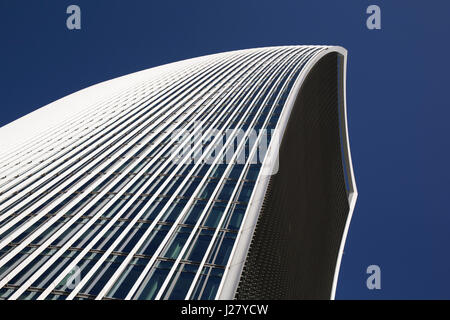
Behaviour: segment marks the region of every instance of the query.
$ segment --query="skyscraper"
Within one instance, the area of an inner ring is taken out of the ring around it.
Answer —
[[[0,129],[4,147],[0,157],[0,299],[194,299],[271,298],[275,299],[334,298],[341,257],[357,193],[352,168],[347,130],[345,93],[346,51],[340,47],[318,46],[288,46],[242,50],[211,55],[161,66],[102,83],[64,98]]]

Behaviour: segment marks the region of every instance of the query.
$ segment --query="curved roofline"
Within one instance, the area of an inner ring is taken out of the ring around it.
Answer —
[[[280,46],[258,47],[250,49],[239,49],[230,51],[214,53],[173,62],[141,70],[97,83],[84,88],[60,98],[0,127],[0,137],[5,137],[5,139],[0,139],[0,156],[13,151],[19,147],[23,147],[39,134],[50,131],[55,127],[68,120],[92,106],[92,105],[108,99],[112,96],[120,94],[123,91],[131,88],[139,82],[148,80],[155,76],[159,75],[159,71],[163,72],[167,72],[169,68],[177,68],[187,64],[193,63],[206,57],[211,57],[235,53],[240,51],[255,50],[266,48],[297,47],[294,45],[288,45],[286,46]],[[312,45],[310,47],[322,47]]]
[[[146,81],[154,77],[159,75],[159,71],[166,73],[169,68],[175,68],[194,63],[207,57],[211,57],[236,53],[240,51],[257,50],[264,47],[259,48],[245,49],[240,49],[223,52],[219,52],[172,62],[127,74],[91,85],[64,96],[0,127],[0,138],[5,136],[5,139],[0,139],[0,154],[6,154],[30,142],[37,135],[51,130],[65,121],[88,109],[94,104],[99,103],[104,100],[108,100],[112,96],[117,95],[121,92],[130,88],[142,81]],[[271,46],[273,48],[290,47],[288,46]]]

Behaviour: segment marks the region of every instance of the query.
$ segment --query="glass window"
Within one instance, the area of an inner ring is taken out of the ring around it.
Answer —
[[[164,182],[166,178],[166,177],[159,176],[142,192],[145,194],[154,194]]]
[[[173,300],[180,300],[184,299],[194,278],[198,268],[198,266],[187,264],[182,264],[178,266],[177,271],[174,275],[172,280],[170,283],[173,285],[169,285],[165,295],[166,298]]]
[[[142,272],[149,261],[148,259],[138,258],[133,258],[126,268],[115,283],[109,292],[106,296],[113,298],[124,299]]]
[[[245,177],[246,180],[257,180],[258,175],[260,170],[260,165],[254,164],[250,164],[249,167]]]
[[[202,179],[203,178],[190,178],[186,183],[182,189],[179,194],[182,196],[187,197],[191,197],[194,193],[196,189],[200,183]]]
[[[168,202],[168,198],[161,198],[157,197],[153,202],[145,211],[145,212],[141,217],[142,219],[149,220],[155,220],[155,219],[160,213],[162,209],[166,204]]]
[[[208,214],[204,219],[203,226],[214,228],[216,228],[226,208],[226,204],[222,203],[216,203],[218,202],[214,203]]]
[[[60,257],[43,273],[42,273],[40,277],[33,282],[32,287],[38,287],[43,288],[47,286],[53,281],[54,281],[56,277],[60,275],[60,274],[69,263],[76,257],[79,252],[73,251],[68,251]],[[51,251],[44,250],[49,254],[53,254],[57,250]],[[61,282],[58,286],[62,288]]]
[[[214,230],[210,230],[200,229],[197,233],[192,242],[190,249],[186,251],[185,257],[188,260],[195,262],[201,262],[206,251],[211,241],[214,234]]]
[[[32,263],[27,264],[18,274],[8,281],[9,284],[11,284],[19,286],[23,284],[30,276],[31,275],[49,259],[51,254],[56,252],[56,250],[52,250],[46,249],[34,259]]]
[[[0,300],[5,300],[14,293],[15,289],[11,289],[3,288],[1,289],[0,290]]]
[[[111,206],[108,209],[104,215],[104,216],[109,217],[113,216],[117,213],[127,204],[130,197],[131,196],[122,196]],[[89,215],[90,213],[90,209],[89,209],[86,214]]]
[[[172,259],[176,259],[189,236],[193,229],[188,227],[178,227],[178,229],[175,235],[169,243],[164,252],[161,256]]]
[[[135,294],[134,299],[143,300],[150,300],[154,299],[171,268],[174,262],[162,261],[157,261],[155,265],[151,269],[149,273]]]
[[[209,300],[213,300],[215,297],[223,275],[224,270],[220,268],[204,267],[191,297],[188,298],[192,299]]]
[[[94,295],[98,295],[105,285],[111,278],[117,269],[126,257],[123,256],[112,255],[103,262],[90,279],[83,287],[80,292],[89,294]]]
[[[133,205],[128,209],[123,218],[132,219],[138,215],[141,214],[141,210],[145,207],[151,198],[152,197],[145,196],[143,197],[139,197],[137,201],[135,201]]]
[[[208,263],[225,266],[228,261],[229,256],[231,252],[236,238],[236,234],[234,233],[220,231],[218,236],[213,246],[213,250],[211,250],[208,260]]]
[[[20,253],[19,253],[15,255],[1,267],[0,268],[0,276],[3,278],[5,276],[15,268],[33,252],[36,248],[25,247]]]
[[[216,180],[209,180],[203,187],[198,196],[200,198],[210,198],[216,187],[218,183]]]
[[[227,180],[223,185],[221,191],[220,191],[218,196],[217,199],[226,200],[230,199],[230,198],[235,187],[237,183],[237,180]]]
[[[163,215],[160,219],[160,221],[174,223],[179,216],[185,207],[187,203],[187,200],[183,199],[175,199],[171,205],[166,210]]]
[[[173,195],[182,182],[184,181],[185,177],[181,176],[179,177],[173,177],[167,185],[166,185],[161,193],[161,194],[168,195]],[[165,177],[166,179],[168,178],[166,177]]]
[[[205,176],[208,170],[210,169],[211,165],[212,164],[204,163],[206,164],[202,164],[195,172],[194,175],[197,176],[201,177]]]
[[[213,177],[221,177],[223,174],[227,166],[227,164],[216,164],[215,168],[212,170],[211,175]]]
[[[101,238],[97,241],[93,247],[93,249],[102,250],[107,250],[113,243],[116,240],[117,236],[123,232],[127,226],[128,223],[123,221],[118,221],[109,229],[103,234]],[[101,224],[104,225],[109,221],[101,221]],[[97,234],[97,232],[95,232],[95,237]],[[80,246],[83,247],[83,245]]]
[[[229,178],[233,179],[237,179],[239,178],[242,171],[244,167],[244,165],[242,164],[234,164],[232,169],[228,177]]]
[[[241,187],[240,193],[238,199],[239,202],[248,202],[250,199],[255,183],[253,182],[243,182],[242,189]]]
[[[117,247],[115,250],[122,252],[129,253],[134,247],[137,243],[142,237],[144,233],[147,229],[149,225],[150,224],[138,223],[132,227],[128,233]],[[121,233],[117,233],[117,237],[119,234]],[[128,226],[129,222],[127,222]],[[107,248],[109,247],[104,247]]]
[[[177,166],[175,167],[170,167],[170,170],[167,171],[167,174],[171,173],[175,168],[179,168],[178,174],[183,175],[187,175],[194,166],[193,162],[188,164],[177,164]]]
[[[154,229],[154,230],[151,231],[149,235],[140,248],[137,252],[139,254],[147,255],[152,256],[170,229],[170,226],[166,225],[156,225]]]
[[[231,213],[231,218],[229,221],[228,225],[225,226],[225,228],[233,230],[239,230],[240,227],[247,208],[246,206],[238,205],[236,204],[233,209]]]
[[[195,225],[197,222],[204,208],[206,207],[207,201],[203,200],[195,200],[195,201],[182,221],[183,224]]]

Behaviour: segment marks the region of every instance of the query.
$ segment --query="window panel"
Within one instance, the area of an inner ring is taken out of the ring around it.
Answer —
[[[140,300],[149,300],[154,299],[171,268],[174,262],[162,261],[157,261],[150,271],[137,291],[133,298]]]

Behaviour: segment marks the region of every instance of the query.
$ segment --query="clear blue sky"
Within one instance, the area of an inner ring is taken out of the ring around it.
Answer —
[[[349,50],[348,81],[348,105],[350,137],[359,195],[345,250],[337,293],[337,299],[420,298],[450,298],[450,254],[450,215],[449,204],[450,158],[449,127],[450,105],[448,97],[450,66],[448,56],[450,28],[450,1],[316,0],[229,0],[225,1],[63,0],[44,1],[0,0],[0,127],[48,103],[87,86],[122,75],[166,63],[202,55],[236,49],[289,44],[327,44],[342,45]],[[82,31],[69,31],[66,27],[66,7],[71,4],[80,5],[82,13]],[[379,4],[382,15],[382,30],[371,31],[366,28],[366,9],[369,4]],[[381,267],[381,291],[369,291],[366,287],[366,267],[374,263]]]

